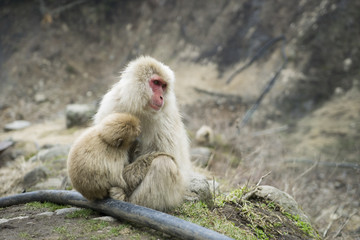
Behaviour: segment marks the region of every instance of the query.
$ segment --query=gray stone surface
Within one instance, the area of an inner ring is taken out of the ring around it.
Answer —
[[[209,148],[205,147],[198,147],[196,148],[192,148],[190,153],[191,155],[191,159],[194,164],[199,167],[206,167],[211,156],[212,152],[213,151]]]
[[[47,175],[48,170],[44,167],[43,166],[41,167],[37,167],[29,172],[25,174],[24,178],[23,179],[23,186],[24,188],[28,188],[33,186],[37,184],[39,182],[47,178],[48,173]]]
[[[213,199],[208,181],[207,180],[204,176],[198,174],[192,176],[190,181],[188,187],[185,197],[186,202],[187,201],[202,201],[206,203],[210,206],[214,205],[213,204]]]
[[[73,207],[69,208],[67,208],[59,209],[55,211],[55,214],[58,215],[66,214],[74,212],[81,210],[81,208]]]
[[[6,131],[10,131],[19,130],[27,127],[31,125],[31,123],[27,121],[23,120],[16,120],[16,121],[9,123],[4,126],[4,130]]]
[[[80,104],[70,104],[72,105],[67,105],[66,110],[66,127],[69,128],[76,126],[86,126],[91,120],[96,111],[94,107],[92,105]]]
[[[262,186],[258,186],[255,190],[248,193],[244,198],[251,198],[255,196],[261,198],[269,200],[280,206],[284,211],[289,213],[293,215],[298,215],[302,221],[310,223],[309,219],[306,215],[299,207],[297,202],[289,194],[274,187],[272,186],[264,185]]]

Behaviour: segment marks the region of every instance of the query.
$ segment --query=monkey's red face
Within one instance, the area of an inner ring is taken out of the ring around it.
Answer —
[[[149,103],[150,107],[157,111],[159,111],[162,107],[164,104],[164,96],[167,86],[167,84],[159,75],[155,74],[150,78],[149,84],[151,89],[152,89],[153,95],[152,95]]]

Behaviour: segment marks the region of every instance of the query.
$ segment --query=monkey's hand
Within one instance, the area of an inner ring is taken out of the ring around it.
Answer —
[[[114,199],[124,201],[126,200],[126,195],[124,189],[120,187],[111,187],[109,191],[109,196]]]
[[[128,186],[128,187],[127,191],[128,195],[132,193],[144,179],[149,169],[151,164],[154,159],[160,156],[165,156],[170,157],[174,162],[174,160],[173,156],[163,152],[154,152],[156,153],[151,153],[145,154],[139,157],[132,163],[126,166],[123,171],[123,177]]]

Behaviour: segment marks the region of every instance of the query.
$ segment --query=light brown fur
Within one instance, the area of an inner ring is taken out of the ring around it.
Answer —
[[[135,139],[140,133],[140,123],[138,119],[130,114],[120,113],[112,113],[105,118],[97,125],[90,128],[79,137],[73,145],[69,154],[68,161],[68,171],[73,187],[89,200],[102,199],[109,196],[116,199],[125,200],[125,193],[127,185],[122,176],[124,166],[129,163],[128,154],[128,150]]]
[[[138,158],[124,169],[124,178],[127,180],[131,190],[128,195],[130,202],[159,210],[165,210],[177,206],[183,201],[185,190],[190,179],[193,175],[189,154],[189,142],[177,105],[174,90],[174,85],[175,79],[174,74],[169,67],[150,57],[141,57],[129,63],[129,64],[122,74],[119,82],[114,85],[104,97],[99,108],[94,120],[95,125],[100,123],[103,118],[114,112],[126,112],[134,115],[140,119],[141,125],[140,143],[137,148],[137,154]],[[154,73],[162,78],[167,85],[164,95],[164,103],[161,109],[157,111],[149,107],[149,102],[153,94],[152,90],[149,86],[149,80]]]

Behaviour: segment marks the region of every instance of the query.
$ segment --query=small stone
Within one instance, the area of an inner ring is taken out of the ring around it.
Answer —
[[[271,201],[280,206],[284,211],[289,213],[293,215],[298,215],[301,220],[305,222],[310,222],[308,217],[305,214],[299,207],[296,201],[289,194],[274,187],[265,185],[261,185],[263,186],[258,186],[255,190],[250,192],[244,196],[245,199],[249,199],[254,197],[255,196],[263,199],[267,199]]]
[[[72,208],[67,208],[59,209],[55,211],[56,215],[68,214],[69,213],[75,212],[81,210],[81,208],[71,207]]]
[[[23,120],[17,120],[13,122],[5,125],[4,130],[7,131],[19,130],[27,127],[31,125],[31,123],[27,121]]]
[[[9,220],[10,219],[0,219],[0,224],[7,223]]]
[[[36,103],[41,103],[47,101],[47,97],[45,95],[41,93],[37,93],[36,95],[35,93],[34,99]]]
[[[40,151],[34,156],[29,159],[30,162],[40,161],[45,162],[49,162],[55,159],[58,160],[62,158],[65,161],[70,150],[70,145],[56,145],[52,147],[51,147],[48,149],[44,149]]]
[[[191,151],[191,159],[194,164],[200,167],[206,167],[210,158],[212,153],[211,149],[204,147],[198,147],[196,148],[192,148]]]
[[[24,188],[28,188],[33,186],[44,179],[48,178],[47,177],[47,172],[48,170],[44,167],[36,167],[36,168],[26,174],[23,179],[23,186]]]
[[[190,201],[202,201],[211,206],[213,205],[213,200],[209,184],[207,180],[204,176],[197,174],[193,176],[192,176],[187,190],[185,196],[185,200]]]
[[[352,59],[350,58],[348,58],[344,60],[343,63],[343,67],[344,71],[348,72],[350,70],[352,63]]]
[[[92,118],[95,113],[95,108],[92,106],[84,104],[71,104],[66,106],[66,127],[69,128],[76,126],[85,126],[90,122]]]
[[[96,220],[108,222],[113,222],[118,221],[116,219],[110,216],[105,216],[101,217],[93,218],[93,220]]]
[[[13,141],[3,141],[1,142],[0,143],[0,153],[5,150],[12,146],[14,143]]]
[[[36,214],[36,216],[41,217],[50,217],[54,215],[54,212],[44,212],[42,213]]]

